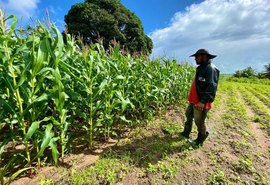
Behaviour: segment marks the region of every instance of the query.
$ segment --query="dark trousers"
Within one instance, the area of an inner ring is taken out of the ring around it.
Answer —
[[[205,109],[202,111],[197,110],[194,104],[189,104],[187,108],[185,113],[186,117],[187,121],[186,119],[185,125],[184,132],[189,135],[192,129],[193,120],[193,118],[197,127],[198,133],[198,135],[205,136],[206,134],[206,127],[205,122],[207,115],[207,114],[209,110],[207,109]]]

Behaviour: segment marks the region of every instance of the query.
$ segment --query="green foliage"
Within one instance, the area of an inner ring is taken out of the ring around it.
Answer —
[[[241,78],[235,77],[231,76],[233,77],[226,78],[226,80],[232,82],[247,83],[252,84],[250,83],[255,84],[257,84],[270,85],[270,79],[260,79],[256,77],[247,78],[239,77]]]
[[[265,71],[257,73],[255,71],[252,67],[249,67],[245,69],[241,70],[237,70],[233,76],[237,78],[253,78],[266,79],[266,78],[270,79],[270,64],[268,64],[263,67],[265,67]]]
[[[263,79],[267,78],[267,74],[265,72],[261,72],[257,74],[257,76],[259,79]]]
[[[53,185],[54,184],[52,179],[42,179],[39,183],[39,185]]]
[[[236,71],[234,75],[234,77],[239,77],[237,78],[242,77],[248,78],[251,77],[255,77],[256,75],[256,74],[255,70],[251,67],[247,67],[246,69]]]
[[[256,172],[256,170],[253,166],[253,160],[251,156],[244,156],[246,157],[241,157],[237,162],[235,165],[236,169],[240,172],[250,173],[251,174]]]
[[[163,129],[162,127],[162,129],[163,133],[171,135],[180,134],[177,132],[182,129],[180,124],[177,122],[172,122],[174,123],[169,122],[165,122],[163,123],[162,124]]]
[[[216,185],[222,184],[226,184],[231,185],[232,183],[227,179],[226,175],[223,171],[219,170],[212,172],[208,178],[207,180],[207,184]]]
[[[269,78],[270,80],[270,63],[266,65],[265,66],[265,73],[264,73],[266,78]]]
[[[83,3],[76,4],[72,6],[68,13],[65,17],[65,21],[67,25],[68,31],[71,34],[78,36],[82,36],[84,43],[95,43],[102,38],[103,45],[105,49],[109,49],[110,44],[112,41],[116,41],[120,43],[122,47],[126,49],[132,53],[139,53],[150,54],[152,50],[153,46],[152,40],[145,34],[140,20],[134,13],[130,12],[127,8],[123,6],[119,0],[90,0]]]
[[[85,139],[89,146],[93,146],[96,138],[103,137],[107,140],[111,137],[112,129],[116,128],[125,129],[133,126],[141,120],[147,119],[163,109],[181,101],[186,97],[194,72],[194,67],[184,64],[180,65],[174,60],[159,59],[151,61],[146,57],[142,56],[132,57],[128,55],[123,55],[119,46],[110,47],[110,53],[106,52],[104,48],[98,44],[93,45],[89,48],[85,47],[80,49],[72,37],[68,34],[65,46],[62,36],[55,26],[51,25],[49,28],[41,24],[27,31],[15,29],[17,20],[14,16],[10,16],[12,23],[8,30],[2,23],[0,30],[0,98],[0,157],[1,163],[0,180],[7,176],[14,177],[12,169],[15,165],[18,170],[15,175],[32,169],[34,165],[41,166],[41,160],[49,159],[57,164],[60,156],[63,161],[65,153],[69,152],[74,139]],[[113,181],[113,174],[109,174],[108,180]],[[22,150],[16,149],[16,145],[24,146]]]
[[[77,172],[73,169],[71,173],[71,178],[72,184],[76,185],[85,184],[102,184],[100,183],[107,184],[114,184],[118,181],[123,179],[127,173],[129,169],[127,168],[130,167],[122,163],[123,162],[118,159],[104,159],[106,158],[98,160],[93,166],[91,166],[85,170]]]

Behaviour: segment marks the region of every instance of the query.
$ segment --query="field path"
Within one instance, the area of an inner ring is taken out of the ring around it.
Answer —
[[[259,123],[257,123],[253,121],[256,115],[248,106],[246,109],[246,110],[249,117],[251,121],[250,127],[251,131],[254,135],[254,138],[255,136],[257,142],[259,145],[259,146],[264,152],[270,149],[270,142],[266,135],[262,130],[258,124]]]

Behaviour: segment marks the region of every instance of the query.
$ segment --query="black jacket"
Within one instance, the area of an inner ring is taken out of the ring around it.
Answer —
[[[205,62],[198,66],[196,70],[196,78],[195,76],[196,82],[196,88],[199,100],[202,103],[213,102],[216,94],[218,84],[219,76],[219,70],[212,64],[210,60],[207,62]]]

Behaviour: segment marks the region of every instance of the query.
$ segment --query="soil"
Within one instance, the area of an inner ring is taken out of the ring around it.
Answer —
[[[41,179],[52,179],[57,184],[65,183],[64,178],[69,178],[70,169],[78,171],[83,170],[92,165],[111,149],[121,161],[123,155],[130,152],[131,161],[136,161],[129,165],[130,170],[126,172],[125,177],[115,181],[124,184],[192,184],[190,185],[209,184],[270,184],[270,138],[265,129],[261,127],[260,123],[254,122],[255,112],[241,97],[241,92],[237,90],[234,94],[224,88],[223,91],[218,92],[219,99],[209,114],[207,121],[207,127],[210,134],[203,146],[195,148],[187,140],[178,135],[182,130],[176,130],[172,133],[163,133],[164,123],[168,124],[177,125],[182,129],[185,120],[184,111],[184,107],[176,107],[153,119],[149,125],[145,128],[141,128],[140,133],[138,130],[132,131],[128,138],[124,138],[119,140],[112,140],[105,144],[100,145],[94,150],[85,149],[81,152],[67,155],[65,159],[65,165],[60,165],[60,167],[49,166],[41,168],[33,178],[22,177],[11,183],[12,185],[29,184],[38,184]],[[149,164],[156,165],[170,162],[174,160],[178,167],[172,176],[168,177],[160,170],[154,173],[150,173],[146,170]],[[176,147],[163,150],[162,146],[169,142],[178,144]],[[242,104],[246,115],[241,115],[238,109],[232,109],[239,104]],[[231,96],[235,96],[237,102],[232,105],[229,99]],[[160,152],[153,152],[153,148],[157,145],[160,146]],[[196,126],[195,126],[190,137],[196,137]],[[137,154],[136,152],[141,151],[142,154]]]

